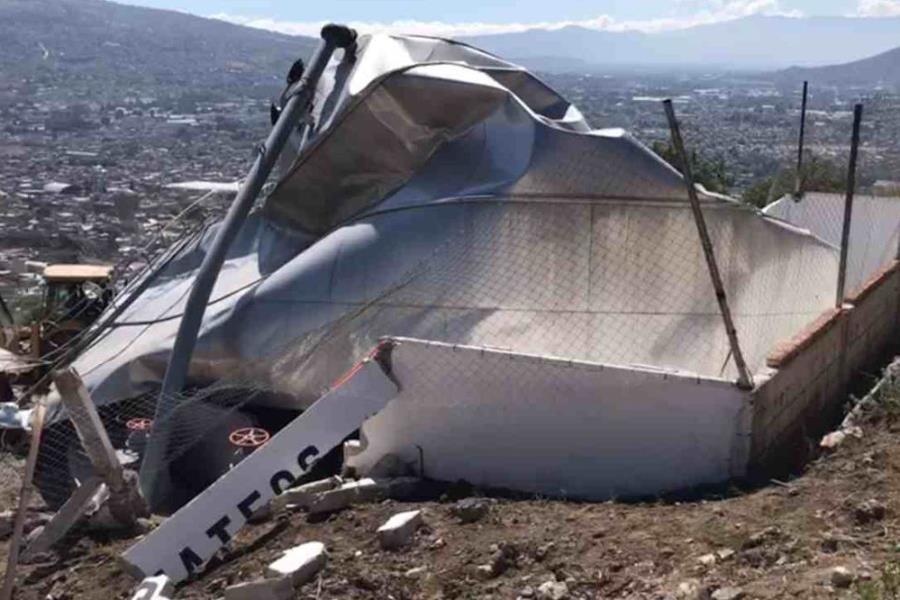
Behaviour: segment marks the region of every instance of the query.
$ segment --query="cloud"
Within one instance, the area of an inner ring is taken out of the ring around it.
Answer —
[[[859,0],[857,8],[857,16],[868,17],[883,17],[900,16],[900,0]]]
[[[451,23],[440,21],[399,20],[387,22],[353,22],[348,24],[361,32],[372,33],[416,34],[445,37],[510,33],[534,29],[558,29],[568,26],[578,26],[591,29],[611,31],[631,31],[654,32],[686,28],[700,25],[716,23],[758,14],[798,17],[803,15],[797,11],[782,11],[777,0],[678,0],[681,5],[689,5],[696,11],[685,16],[661,18],[646,20],[618,20],[608,15],[600,15],[590,19],[574,21],[568,20],[525,23],[518,22],[502,23],[468,22]],[[294,35],[317,36],[325,22],[298,22],[220,13],[210,17],[237,24]],[[897,4],[900,0],[860,0],[866,2]]]

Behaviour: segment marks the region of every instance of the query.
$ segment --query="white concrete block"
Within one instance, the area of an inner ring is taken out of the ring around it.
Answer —
[[[294,505],[303,508],[308,508],[318,494],[329,491],[338,487],[343,483],[340,477],[335,476],[311,482],[285,491],[274,499],[273,504],[274,508],[282,508],[290,505]]]
[[[281,578],[286,577],[290,578],[294,586],[299,586],[309,581],[325,566],[327,555],[324,544],[320,542],[309,542],[285,551],[283,556],[269,565],[266,570],[266,576],[272,578]]]
[[[148,577],[143,580],[132,597],[132,600],[170,600],[174,595],[174,585],[170,579],[163,574],[158,576]]]
[[[358,481],[348,482],[333,490],[319,494],[310,502],[309,510],[310,514],[318,514],[340,510],[356,503],[371,502],[387,496],[387,486],[372,479],[366,478]]]
[[[410,543],[416,531],[423,523],[421,511],[416,510],[399,513],[394,515],[384,524],[377,531],[378,537],[381,547],[387,549],[395,549]]]
[[[275,579],[263,579],[242,583],[228,587],[225,591],[225,600],[291,600],[294,596],[293,585],[290,577],[283,577]]]

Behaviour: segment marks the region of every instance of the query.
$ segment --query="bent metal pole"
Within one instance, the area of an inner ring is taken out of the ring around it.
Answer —
[[[845,298],[846,276],[854,199],[856,183],[856,175],[861,122],[863,113],[863,104],[855,104],[854,118],[849,167],[848,172],[840,251],[839,267],[835,308],[841,309]]]
[[[166,447],[168,433],[165,418],[177,404],[176,396],[183,388],[207,304],[228,250],[238,233],[291,134],[309,108],[317,84],[336,48],[352,48],[356,40],[356,32],[347,27],[331,24],[321,30],[321,40],[305,75],[286,92],[287,102],[268,136],[227,214],[198,271],[185,307],[163,382],[154,419],[156,426],[148,443],[141,469],[141,487],[152,507],[160,497],[154,489]]]
[[[685,150],[679,127],[671,100],[665,100],[664,105],[671,133],[672,141],[681,162],[683,176],[687,189],[689,199],[705,258],[715,291],[721,315],[723,319],[731,350],[738,373],[738,386],[745,389],[752,389],[753,382],[739,345],[737,335],[728,304],[724,287],[716,261],[714,251],[704,217],[700,205],[693,177],[691,165]]]

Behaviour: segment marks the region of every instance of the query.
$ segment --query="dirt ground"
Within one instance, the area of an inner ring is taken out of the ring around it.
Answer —
[[[228,585],[257,578],[281,550],[314,539],[325,543],[330,559],[317,580],[298,589],[296,598],[436,598],[710,598],[900,598],[900,445],[900,410],[892,409],[887,416],[865,427],[863,440],[851,439],[835,452],[812,462],[804,473],[788,483],[775,483],[760,489],[686,503],[662,502],[589,504],[541,500],[485,499],[491,507],[484,519],[464,525],[451,513],[455,497],[417,503],[388,502],[350,508],[316,524],[303,513],[280,512],[264,523],[246,527],[205,575],[179,588],[176,598],[220,598]],[[106,599],[131,597],[136,583],[117,567],[117,557],[133,540],[111,539],[76,531],[53,553],[21,568],[18,599]],[[381,551],[374,532],[392,513],[421,508],[426,524],[406,550]],[[0,462],[3,483],[12,482],[22,461],[6,456]],[[846,567],[846,581],[833,585],[834,567]],[[0,491],[5,504],[14,496],[5,485]],[[495,564],[490,575],[478,566]],[[3,540],[0,550],[5,555],[8,542]]]

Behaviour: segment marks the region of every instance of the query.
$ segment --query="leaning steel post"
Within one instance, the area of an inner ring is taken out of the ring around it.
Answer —
[[[803,85],[801,113],[800,128],[798,144],[798,153],[795,180],[794,197],[797,201],[803,197],[803,166],[805,135],[808,98],[808,81],[804,81]]]
[[[863,104],[856,104],[854,110],[854,120],[851,147],[843,221],[836,299],[836,307],[841,308],[845,298],[846,276],[854,199],[856,183],[856,174],[861,123],[863,111]]]
[[[231,244],[237,235],[290,136],[311,105],[316,86],[335,50],[352,48],[356,41],[356,32],[347,27],[331,24],[322,28],[320,44],[311,60],[309,69],[285,94],[286,102],[266,141],[260,146],[258,155],[229,210],[198,271],[185,306],[156,407],[153,432],[148,442],[140,473],[141,487],[152,508],[162,501],[159,480],[163,476],[161,466],[165,457],[170,426],[166,419],[178,404],[177,398],[186,381],[190,363],[208,301]]]
[[[729,307],[723,282],[717,264],[713,247],[701,208],[694,181],[691,165],[686,152],[671,99],[663,101],[670,129],[673,144],[681,162],[683,176],[695,222],[723,321],[729,341],[731,351],[738,373],[738,384],[741,388],[752,389],[753,381],[740,347],[736,330]]]

